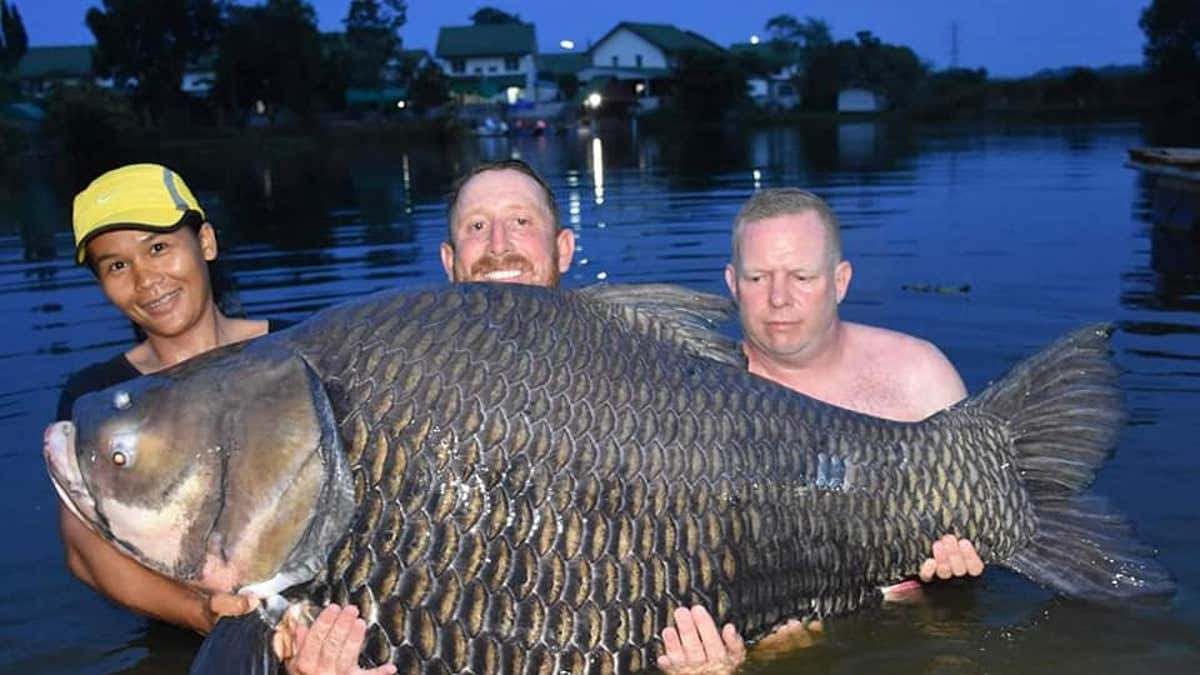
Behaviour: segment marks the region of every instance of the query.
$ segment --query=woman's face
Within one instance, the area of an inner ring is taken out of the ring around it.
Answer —
[[[217,254],[216,238],[211,225],[204,223],[197,233],[185,226],[170,232],[150,232],[133,229],[114,230],[98,235],[87,244],[87,259],[96,271],[101,287],[111,303],[150,336],[174,337],[193,327],[211,306],[212,300],[207,262],[215,259]]]

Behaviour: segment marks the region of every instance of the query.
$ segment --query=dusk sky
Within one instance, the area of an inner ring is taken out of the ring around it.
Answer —
[[[1097,66],[1141,63],[1143,35],[1137,24],[1141,11],[1151,0],[812,0],[801,2],[781,0],[738,0],[728,3],[693,0],[503,0],[496,2],[449,0],[409,0],[408,20],[402,32],[406,48],[434,49],[440,25],[466,25],[475,9],[488,5],[519,14],[523,20],[534,22],[542,51],[557,51],[560,39],[572,39],[580,51],[620,21],[670,23],[695,31],[725,46],[764,32],[765,20],[783,12],[826,19],[837,39],[851,37],[861,29],[871,30],[883,40],[912,47],[922,59],[940,68],[950,65],[953,24],[957,23],[958,61],[962,67],[985,67],[994,76],[1028,75],[1040,69],[1076,65]],[[94,41],[83,20],[88,7],[101,5],[99,0],[12,0],[22,13],[32,45],[86,44]],[[341,30],[349,0],[314,0],[320,26],[323,31]]]

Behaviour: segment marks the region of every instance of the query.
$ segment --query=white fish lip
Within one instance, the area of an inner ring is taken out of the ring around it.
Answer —
[[[50,425],[45,431],[43,451],[52,483],[63,505],[86,525],[93,528],[98,519],[94,500],[84,484],[75,449],[75,429],[73,423],[68,421],[61,421]]]
[[[483,278],[490,281],[507,281],[518,277],[523,274],[523,270],[497,270],[486,273]]]

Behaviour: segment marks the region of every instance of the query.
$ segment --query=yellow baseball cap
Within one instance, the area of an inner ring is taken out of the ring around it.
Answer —
[[[135,229],[155,231],[171,231],[183,225],[191,213],[197,213],[202,220],[206,218],[203,210],[181,177],[168,168],[157,164],[144,163],[123,166],[105,173],[95,179],[74,198],[73,219],[77,264],[83,264],[86,256],[86,244],[98,234],[115,229]]]

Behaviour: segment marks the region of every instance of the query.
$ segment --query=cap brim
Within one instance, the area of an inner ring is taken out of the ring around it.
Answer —
[[[203,215],[198,212],[189,210],[178,216],[171,222],[162,222],[163,211],[159,211],[151,213],[143,209],[116,214],[105,220],[109,221],[93,227],[83,239],[78,243],[76,251],[76,263],[80,265],[84,264],[86,257],[86,245],[97,236],[111,231],[127,229],[156,232],[168,232],[176,230],[188,222],[189,216],[193,214],[203,219]]]

